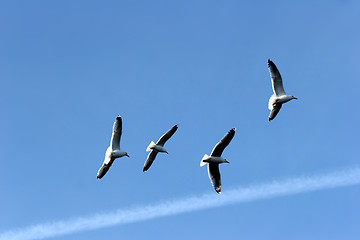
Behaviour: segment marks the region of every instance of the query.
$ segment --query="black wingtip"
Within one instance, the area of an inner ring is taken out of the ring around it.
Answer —
[[[235,134],[236,128],[233,128],[230,130],[229,131],[228,133]]]

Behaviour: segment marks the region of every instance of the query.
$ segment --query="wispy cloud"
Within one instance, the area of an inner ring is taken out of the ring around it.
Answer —
[[[159,204],[153,204],[141,206],[126,210],[116,210],[110,213],[97,214],[86,217],[78,217],[62,221],[49,222],[27,227],[0,233],[0,240],[28,240],[41,239],[84,231],[97,229],[117,225],[126,224],[162,217],[183,213],[206,209],[212,207],[218,207],[233,204],[272,198],[309,192],[353,185],[360,184],[360,168],[354,168],[320,175],[310,176],[305,176],[243,187],[238,188],[226,191],[221,195],[214,193],[184,198],[179,200],[165,201]]]

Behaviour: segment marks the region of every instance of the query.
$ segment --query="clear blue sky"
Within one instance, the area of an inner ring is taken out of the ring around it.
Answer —
[[[205,168],[198,167],[202,156],[208,154],[225,133],[233,127],[238,128],[235,137],[223,155],[231,163],[221,165],[223,192],[234,187],[288,177],[334,170],[359,165],[359,146],[360,32],[360,2],[354,1],[162,1],[9,1],[0,2],[0,123],[0,231],[63,219],[208,192],[214,192]],[[224,207],[58,237],[53,239],[220,239],[360,239],[360,188],[355,186]],[[267,104],[272,92],[267,63],[268,58],[273,60],[282,74],[285,90],[300,99],[285,104],[274,121],[269,124]],[[118,113],[123,117],[123,133],[121,147],[132,157],[117,160],[104,178],[97,182],[96,174],[103,161],[111,137],[112,125]],[[175,124],[179,124],[179,129],[166,145],[169,155],[160,154],[148,172],[143,173],[142,168],[147,155],[146,146]]]

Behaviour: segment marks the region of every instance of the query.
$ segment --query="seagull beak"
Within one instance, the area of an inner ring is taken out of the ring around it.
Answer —
[[[294,97],[294,99],[298,100],[297,99],[299,98]]]
[[[130,158],[130,157],[127,153],[126,156]]]
[[[165,153],[168,154],[167,150]]]
[[[225,163],[231,163],[229,161],[225,160]]]

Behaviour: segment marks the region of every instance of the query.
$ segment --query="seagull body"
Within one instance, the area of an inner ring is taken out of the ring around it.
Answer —
[[[146,151],[148,152],[153,150],[159,152],[163,152],[168,153],[166,149],[163,146],[155,144],[152,140],[151,142],[147,148]]]
[[[110,145],[107,149],[106,151],[105,158],[104,162],[102,166],[99,170],[97,174],[97,179],[101,179],[107,172],[113,163],[116,158],[119,158],[125,156],[129,157],[129,155],[125,152],[120,150],[120,140],[122,132],[122,119],[120,115],[118,115],[114,123],[113,128],[112,139],[111,137]]]
[[[221,157],[210,156],[206,154],[205,154],[200,164],[200,166],[203,166],[207,164],[205,163],[230,163],[227,160]]]
[[[283,103],[285,103],[293,99],[297,99],[297,98],[291,95],[287,95],[284,90],[282,80],[282,78],[275,64],[269,59],[268,62],[268,66],[270,73],[272,82],[272,86],[274,94],[270,97],[268,105],[269,110],[271,110],[269,117],[269,121],[272,121],[281,109]]]
[[[200,163],[200,166],[204,166],[204,165],[208,164],[208,174],[213,186],[214,186],[215,191],[219,194],[221,193],[221,178],[219,170],[219,164],[222,163],[229,163],[226,159],[222,158],[221,155],[223,151],[231,141],[235,134],[235,128],[233,128],[220,140],[213,149],[211,154],[210,156],[206,154],[204,156]]]
[[[145,150],[150,152],[148,156],[144,165],[143,172],[145,172],[149,169],[156,157],[158,152],[163,152],[168,153],[166,149],[165,150],[164,145],[169,138],[175,133],[178,128],[178,125],[175,125],[163,135],[160,138],[156,144],[152,141],[151,142],[147,148],[147,149]]]

